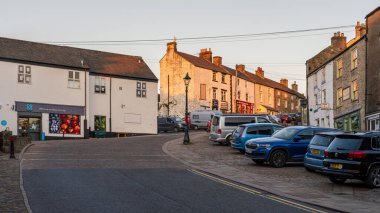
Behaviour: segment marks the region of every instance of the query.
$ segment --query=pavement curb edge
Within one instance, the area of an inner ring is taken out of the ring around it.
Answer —
[[[29,202],[25,191],[24,188],[23,182],[22,167],[23,156],[26,151],[32,146],[35,144],[29,144],[23,148],[19,156],[19,164],[20,184],[20,189],[22,193],[24,199],[24,203],[26,208],[28,212],[29,213],[33,213],[33,212],[29,204]]]

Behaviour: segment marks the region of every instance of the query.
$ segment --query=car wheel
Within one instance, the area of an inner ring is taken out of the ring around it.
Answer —
[[[306,167],[303,167],[309,172],[314,172],[314,170],[310,168]]]
[[[239,150],[241,154],[245,154],[245,150],[240,150],[239,148]]]
[[[284,167],[286,165],[287,157],[285,152],[281,150],[277,150],[273,152],[270,157],[269,163],[272,167],[279,168]]]
[[[194,125],[193,128],[194,130],[198,130],[200,128],[198,126]]]
[[[173,131],[177,133],[179,130],[176,126],[173,130]]]
[[[366,185],[371,188],[376,188],[380,187],[380,166],[375,166],[371,168],[369,173],[366,179]]]
[[[253,162],[259,165],[261,165],[265,162],[262,160],[258,160],[252,159]]]
[[[231,143],[230,144],[231,138],[231,136],[228,136],[226,139],[226,145],[230,145]]]
[[[343,184],[346,180],[345,178],[339,178],[331,176],[330,178],[329,176],[329,180],[333,183],[339,184]]]

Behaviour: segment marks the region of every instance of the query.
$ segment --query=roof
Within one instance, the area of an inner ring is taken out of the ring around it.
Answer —
[[[238,126],[282,126],[274,123],[247,123],[249,124],[244,124]]]
[[[320,52],[310,59],[306,61],[307,67],[307,76],[311,74],[318,69],[323,66],[327,63],[333,58],[341,52],[342,52],[342,49],[336,47],[330,46],[328,46]]]
[[[17,60],[26,62],[37,63],[48,65],[59,66],[81,69],[89,69],[89,73],[111,75],[123,77],[144,79],[158,81],[157,77],[153,73],[141,57],[104,52],[93,50],[39,43],[6,38],[0,37],[0,59],[11,60]]]
[[[380,10],[380,6],[378,7],[372,11],[368,14],[367,14],[365,18],[367,19],[369,15],[370,17],[371,15],[379,10]]]
[[[227,74],[227,72],[225,70],[209,61],[205,60],[207,59],[200,58],[196,56],[191,55],[186,53],[176,51],[178,52],[175,53],[177,53],[186,60],[193,64],[194,65],[198,67],[207,69],[223,73]]]

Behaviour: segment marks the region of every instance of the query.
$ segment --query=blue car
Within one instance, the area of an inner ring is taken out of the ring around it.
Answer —
[[[307,151],[304,158],[304,165],[307,171],[321,171],[323,167],[324,153],[324,152],[335,138],[336,135],[344,133],[342,131],[338,131],[336,132],[329,132],[319,133],[314,136],[308,146]]]
[[[273,133],[278,131],[284,128],[285,127],[276,124],[268,123],[250,123],[252,124],[247,124],[241,125],[234,131],[230,141],[231,145],[231,147],[238,150],[242,153],[245,153],[245,144],[248,140],[256,138],[270,137]]]
[[[293,126],[291,127],[287,127],[274,134],[273,137],[252,139],[246,142],[246,156],[252,159],[255,163],[260,164],[267,162],[273,167],[279,168],[280,167],[284,167],[288,161],[303,161],[308,146],[311,140],[315,134],[322,132],[337,131],[336,129],[315,127],[307,126]]]

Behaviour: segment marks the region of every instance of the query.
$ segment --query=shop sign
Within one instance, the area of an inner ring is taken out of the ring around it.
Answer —
[[[6,120],[2,120],[1,123],[2,126],[6,126],[7,125],[7,121]]]
[[[84,115],[85,109],[85,107],[81,106],[58,105],[52,104],[37,103],[21,102],[16,102],[16,111],[23,112],[47,113],[70,114],[79,115]]]

